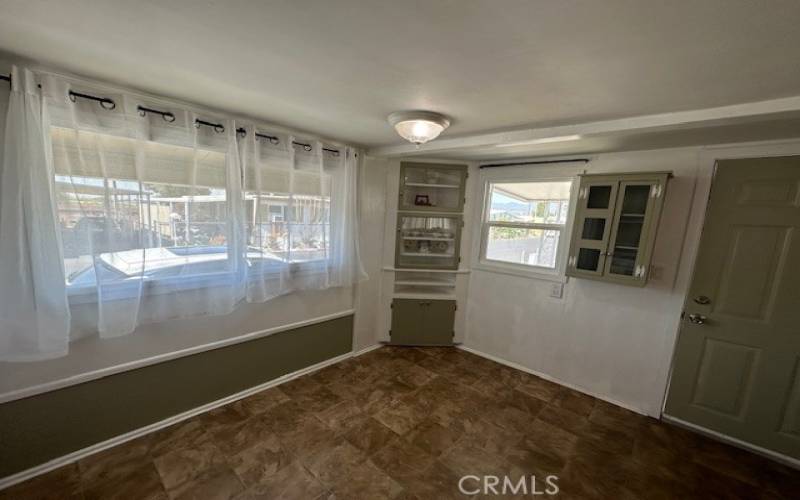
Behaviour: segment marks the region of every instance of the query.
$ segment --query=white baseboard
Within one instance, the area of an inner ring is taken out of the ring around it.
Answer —
[[[536,371],[524,366],[483,352],[463,345],[457,345],[458,348],[501,364],[536,376],[593,397],[642,415],[653,418],[659,418],[649,414],[646,411],[612,399],[604,395],[595,393],[544,373]]]
[[[60,457],[37,466],[0,479],[0,490],[40,475],[104,450],[124,443],[201,414],[244,398],[259,392],[279,385],[299,377],[351,358],[365,354],[382,346],[382,344],[376,344],[355,352],[349,352],[282,376],[267,382],[165,419]]]
[[[754,453],[776,461],[793,468],[800,469],[800,460],[758,446],[723,434],[663,413],[662,419],[677,426],[682,427],[722,442]]]

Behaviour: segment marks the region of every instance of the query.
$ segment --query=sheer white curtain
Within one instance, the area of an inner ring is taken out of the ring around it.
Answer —
[[[41,99],[35,87],[24,97],[50,112],[36,122],[36,156],[4,162],[3,203],[5,221],[6,191],[30,185],[29,199],[43,203],[34,214],[9,212],[10,216],[36,229],[45,257],[38,247],[19,247],[13,260],[0,253],[0,271],[9,272],[29,260],[26,277],[42,276],[53,321],[59,321],[58,337],[61,342],[54,355],[65,353],[70,321],[67,302],[89,304],[94,315],[73,317],[72,328],[112,337],[128,334],[143,323],[190,316],[228,314],[242,301],[263,301],[295,290],[351,285],[364,277],[358,257],[355,177],[357,152],[346,147],[327,148],[321,143],[263,129],[253,124],[238,124],[231,118],[184,109],[167,101],[148,99],[50,74],[40,74]],[[3,327],[15,333],[3,336],[3,359],[12,359],[21,351],[13,340],[31,341],[30,327],[43,335],[41,307],[26,299],[18,299],[32,310],[31,318],[3,308]],[[10,174],[6,184],[6,164],[19,166],[12,173],[25,172],[28,165],[39,165],[36,179],[20,179]],[[32,106],[14,114],[23,124],[44,113]],[[18,224],[4,223],[1,241],[7,241]],[[9,138],[7,144],[21,144],[19,137]]]
[[[328,149],[319,142],[282,134],[269,134],[250,124],[241,128],[240,155],[243,167],[243,192],[247,223],[248,266],[247,297],[249,301],[261,301],[296,290],[348,286],[366,277],[360,262],[357,244],[357,208],[355,176],[357,171],[357,151],[350,148]]]
[[[49,155],[48,110],[38,91],[33,73],[13,67],[12,72],[12,85],[6,120],[0,191],[0,359],[8,361],[21,361],[43,359],[67,354],[69,340],[70,314],[65,293],[64,269],[55,214],[53,170]]]

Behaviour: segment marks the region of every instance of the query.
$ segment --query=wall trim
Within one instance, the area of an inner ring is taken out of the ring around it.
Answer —
[[[800,470],[800,460],[747,442],[692,423],[686,421],[663,413],[662,418],[665,421],[680,427],[693,431],[729,445],[755,453],[764,457],[781,463],[789,467]]]
[[[257,393],[346,360],[362,355],[384,346],[379,343],[357,351],[346,353],[279,377],[264,383],[214,401],[118,436],[76,451],[34,467],[0,479],[0,490],[4,489],[37,476],[77,461],[86,457],[143,436],[217,408],[226,405]]]
[[[583,388],[551,376],[545,373],[530,369],[522,365],[483,352],[463,345],[457,345],[456,347],[471,353],[504,365],[533,375],[601,400],[628,410],[638,414],[652,418],[659,418],[649,414],[643,410],[596,393],[587,390]]]
[[[352,315],[356,312],[353,308],[301,321],[248,333],[234,337],[177,350],[79,374],[64,378],[0,394],[0,404],[29,397],[116,374],[199,353],[245,342],[287,331]]]

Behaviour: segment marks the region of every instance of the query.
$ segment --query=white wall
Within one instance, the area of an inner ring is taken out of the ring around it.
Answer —
[[[549,293],[552,282],[473,269],[469,289],[465,346],[519,365],[570,386],[648,415],[660,416],[680,316],[701,228],[715,158],[800,154],[800,142],[771,144],[678,149],[596,155],[585,169],[590,173],[671,170],[675,176],[669,184],[651,263],[662,268],[661,279],[652,279],[642,288],[571,278],[565,285],[563,298],[550,298]],[[520,167],[536,173],[537,167]],[[479,183],[475,196],[482,196]]]
[[[356,288],[355,301],[356,314],[354,323],[353,344],[356,351],[372,346],[379,341],[378,328],[382,274],[382,261],[385,226],[384,219],[387,205],[386,190],[387,171],[389,162],[384,159],[366,157],[360,172],[359,196],[360,214],[359,222],[360,236],[360,248],[362,263],[369,277],[367,281],[359,283]]]
[[[175,355],[181,352],[232,341],[252,333],[299,324],[310,320],[336,317],[356,309],[353,344],[356,351],[377,343],[377,317],[380,288],[385,206],[386,161],[366,159],[361,165],[359,183],[359,220],[361,232],[361,259],[370,278],[354,287],[292,293],[261,304],[243,304],[229,315],[192,318],[143,325],[130,335],[119,338],[101,340],[94,336],[73,342],[68,357],[33,363],[0,363],[0,401],[12,399],[104,373]],[[0,111],[4,111],[7,92],[0,92]]]
[[[72,343],[69,355],[61,358],[33,363],[0,363],[0,401],[9,400],[168,358],[226,344],[260,332],[298,326],[310,321],[330,319],[353,312],[358,302],[353,343],[355,350],[376,344],[375,327],[379,290],[384,221],[386,173],[382,162],[366,162],[361,165],[359,184],[360,195],[361,255],[370,278],[356,287],[292,293],[261,304],[241,304],[232,314],[221,316],[205,316],[143,325],[130,335],[113,339],[83,338]],[[75,317],[91,315],[91,304],[75,305]],[[4,122],[7,91],[0,91],[0,121]]]

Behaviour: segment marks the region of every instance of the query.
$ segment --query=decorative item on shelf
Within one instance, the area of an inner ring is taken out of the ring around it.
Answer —
[[[403,247],[404,251],[408,253],[417,251],[418,247],[418,241],[416,240],[404,240],[403,243]]]
[[[417,194],[415,197],[414,204],[418,206],[432,206],[429,200],[429,196],[427,195]]]
[[[434,241],[430,242],[430,252],[437,253],[443,253],[447,252],[448,247],[448,243],[444,241]]]

